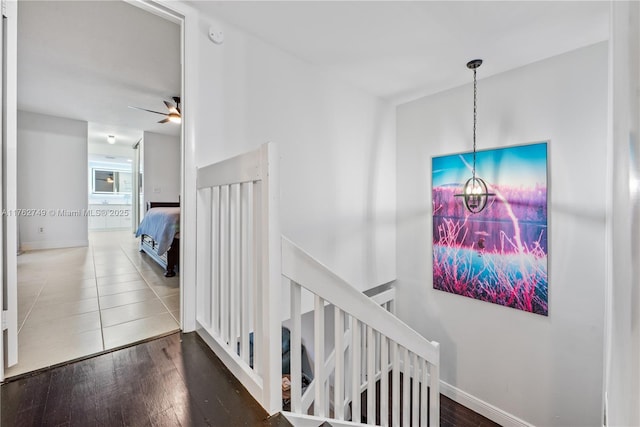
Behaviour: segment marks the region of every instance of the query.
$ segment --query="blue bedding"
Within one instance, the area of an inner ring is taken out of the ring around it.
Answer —
[[[152,238],[157,244],[157,251],[158,255],[164,254],[170,247],[176,234],[179,232],[180,214],[180,207],[156,207],[148,210],[143,219],[136,232],[136,238],[144,234]]]

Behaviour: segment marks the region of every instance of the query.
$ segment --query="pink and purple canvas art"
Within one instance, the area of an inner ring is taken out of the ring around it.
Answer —
[[[548,241],[547,214],[547,142],[481,151],[476,152],[476,175],[484,179],[495,196],[491,196],[483,212],[472,214],[465,209],[462,198],[453,196],[460,193],[465,182],[471,175],[474,154],[468,153],[434,157],[432,161],[433,245],[433,285],[435,289],[547,316],[548,312],[548,290],[547,267]]]

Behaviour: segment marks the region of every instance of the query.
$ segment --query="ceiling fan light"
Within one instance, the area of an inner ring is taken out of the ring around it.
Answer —
[[[107,140],[108,143],[111,144],[115,144],[115,136],[113,135],[108,135]]]
[[[168,118],[170,122],[180,124],[181,122],[181,116],[177,114],[170,114],[169,113]]]

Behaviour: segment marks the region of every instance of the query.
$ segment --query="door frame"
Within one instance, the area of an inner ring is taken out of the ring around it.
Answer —
[[[2,22],[0,26],[0,42],[2,46],[2,55],[0,67],[2,110],[1,118],[2,124],[2,149],[0,153],[2,160],[1,174],[2,188],[0,200],[2,211],[2,227],[0,227],[0,236],[2,240],[0,247],[0,277],[2,277],[2,288],[0,292],[0,309],[2,309],[2,331],[0,335],[0,381],[4,380],[5,365],[11,366],[17,363],[18,356],[17,281],[17,260],[18,238],[16,211],[17,199],[17,41],[17,2],[13,0],[1,0]]]
[[[185,332],[196,331],[196,239],[195,195],[196,177],[195,142],[196,134],[195,125],[190,115],[198,97],[196,84],[197,78],[199,19],[199,13],[193,8],[182,1],[170,0],[123,0],[126,2],[178,24],[181,29],[181,90],[182,94],[181,103],[182,124],[181,129],[181,187],[180,252],[180,323],[181,329]]]
[[[192,103],[197,97],[195,84],[197,76],[198,12],[181,1],[161,0],[122,0],[128,3],[178,24],[181,29],[181,88],[182,96],[181,159],[181,206],[182,210],[180,228],[182,234],[180,253],[180,299],[181,311],[180,326],[183,331],[190,332],[195,330],[195,309],[196,305],[195,280],[195,186],[196,182],[195,141],[195,125],[189,118],[189,113]],[[1,95],[8,98],[3,106],[2,123],[7,129],[6,146],[0,151],[7,151],[7,157],[2,159],[6,163],[7,180],[2,182],[2,197],[0,197],[0,208],[7,212],[15,211],[17,195],[16,169],[17,165],[17,52],[17,0],[2,0],[2,12],[7,15],[7,55],[1,59],[0,75],[6,69],[6,85],[7,91]],[[6,278],[2,283],[8,287],[6,296],[0,291],[0,308],[7,306],[7,315],[3,314],[3,331],[6,317],[6,324],[15,330],[15,338],[11,338],[10,334],[0,333],[0,382],[5,380],[5,367],[17,363],[18,352],[17,337],[17,224],[15,216],[6,215],[9,228],[5,233],[0,226],[0,259],[5,260],[0,265],[0,275]]]

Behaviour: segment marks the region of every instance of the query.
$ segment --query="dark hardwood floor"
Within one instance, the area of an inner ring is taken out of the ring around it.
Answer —
[[[103,426],[107,427],[126,426],[225,426],[291,426],[283,416],[268,417],[265,412],[197,335],[176,333],[165,337],[7,382],[1,386],[1,423],[2,427],[35,426]],[[443,396],[441,402],[441,426],[496,426],[496,424]]]
[[[36,375],[3,384],[1,388],[1,411],[2,426],[106,426],[232,426],[291,425],[284,420],[267,420],[267,414],[196,335],[180,333],[46,371]]]

